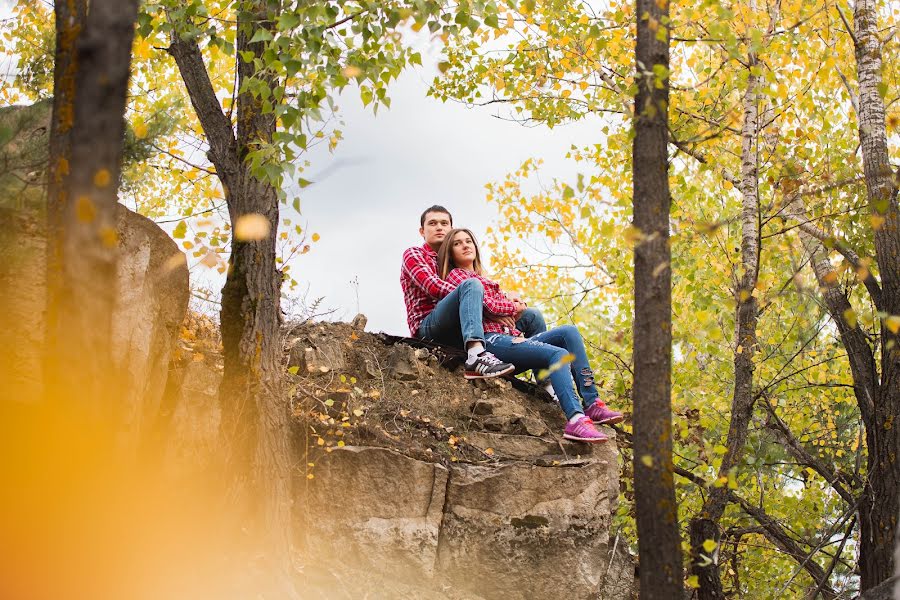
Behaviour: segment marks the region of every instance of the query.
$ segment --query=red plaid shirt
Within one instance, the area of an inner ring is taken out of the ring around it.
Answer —
[[[481,282],[484,288],[484,311],[489,314],[499,316],[514,316],[516,312],[515,304],[500,290],[499,284],[477,273],[457,268],[449,272],[446,279],[455,288],[464,281],[471,278],[476,278]],[[510,329],[497,322],[485,319],[483,325],[484,333],[501,333],[516,336],[523,335],[515,328]]]
[[[456,286],[437,277],[437,254],[427,243],[422,246],[410,248],[404,251],[401,272],[401,285],[403,290],[407,313],[408,324],[413,338],[417,335],[418,329],[424,319],[434,308],[437,302],[454,290]]]

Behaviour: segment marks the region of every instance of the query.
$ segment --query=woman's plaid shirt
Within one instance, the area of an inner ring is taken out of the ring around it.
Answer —
[[[476,278],[482,283],[484,290],[484,311],[489,314],[501,316],[514,316],[516,312],[515,304],[501,291],[499,284],[483,276],[470,271],[457,268],[450,271],[447,275],[447,280],[455,288],[467,279]],[[485,319],[483,323],[484,333],[501,333],[516,336],[523,335],[515,328],[510,329],[497,322]]]

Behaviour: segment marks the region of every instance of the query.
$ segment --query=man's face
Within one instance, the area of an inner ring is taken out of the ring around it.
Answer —
[[[442,243],[446,235],[452,228],[450,217],[447,213],[439,212],[430,212],[426,214],[424,224],[419,231],[426,243],[435,248]]]

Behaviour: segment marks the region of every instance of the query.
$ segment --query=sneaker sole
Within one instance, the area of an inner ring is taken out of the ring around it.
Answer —
[[[620,417],[615,417],[605,420],[599,421],[595,421],[595,424],[604,424],[608,425],[620,423],[620,422],[624,421],[624,416],[618,416]]]
[[[609,438],[604,437],[602,438],[583,438],[572,435],[567,434],[563,434],[562,438],[573,441],[578,441],[588,443],[602,443],[608,441]]]
[[[472,372],[466,371],[464,374],[464,378],[468,380],[493,378],[508,374],[515,370],[515,366],[511,365],[508,369],[500,372],[488,374],[480,374],[476,372]]]

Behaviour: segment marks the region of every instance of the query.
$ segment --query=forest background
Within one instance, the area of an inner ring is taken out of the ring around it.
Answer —
[[[886,155],[896,157],[900,116],[896,26],[900,11],[896,3],[752,2],[655,3],[671,12],[671,21],[643,20],[670,40],[671,65],[645,69],[658,86],[668,88],[672,263],[673,327],[672,391],[676,495],[688,570],[684,585],[736,597],[850,597],[887,579],[893,571],[892,550],[897,518],[897,338],[900,322],[893,276],[900,257],[885,237],[897,235],[895,164],[874,189],[867,154],[872,136],[881,137]],[[230,119],[236,96],[248,95],[277,118],[265,142],[244,155],[254,178],[271,186],[282,205],[297,210],[314,173],[328,169],[328,154],[313,163],[308,147],[339,149],[342,126],[332,118],[337,90],[346,88],[382,114],[390,108],[389,84],[423,56],[406,45],[409,30],[429,30],[442,55],[431,96],[505,108],[510,118],[542,130],[575,121],[587,123],[596,137],[571,149],[572,177],[541,179],[542,165],[530,159],[489,183],[483,199],[498,215],[487,236],[494,272],[513,289],[527,279],[529,295],[556,319],[577,324],[589,342],[598,379],[617,404],[627,404],[633,389],[632,325],[634,286],[629,255],[650,237],[632,224],[631,153],[635,88],[634,23],[641,21],[631,4],[566,2],[466,3],[449,10],[428,2],[360,4],[358,11],[325,3],[327,15],[288,12],[240,41],[231,2],[144,3],[134,43],[127,137],[143,154],[122,172],[123,192],[142,199],[140,209],[151,217],[181,213],[172,234],[198,262],[224,273],[232,236],[228,220],[213,218],[225,198],[219,152],[201,113],[192,111],[177,71],[194,48],[203,51],[216,100]],[[3,39],[21,59],[15,90],[4,85],[4,103],[47,98],[53,87],[52,6],[21,1]],[[277,236],[279,266],[320,239],[285,212],[265,229]],[[309,50],[317,41],[302,35],[307,19],[326,18],[352,27],[332,47]],[[269,57],[258,65],[241,51],[262,55],[282,43],[305,43],[310,60]],[[620,528],[634,539],[630,461],[626,461]],[[235,55],[258,70],[236,91]],[[872,102],[882,102],[881,124],[866,121]],[[294,82],[280,87],[258,74],[267,70]],[[303,274],[288,270],[285,286],[302,285]],[[862,67],[878,53],[875,71]],[[252,222],[245,239],[256,240]]]

